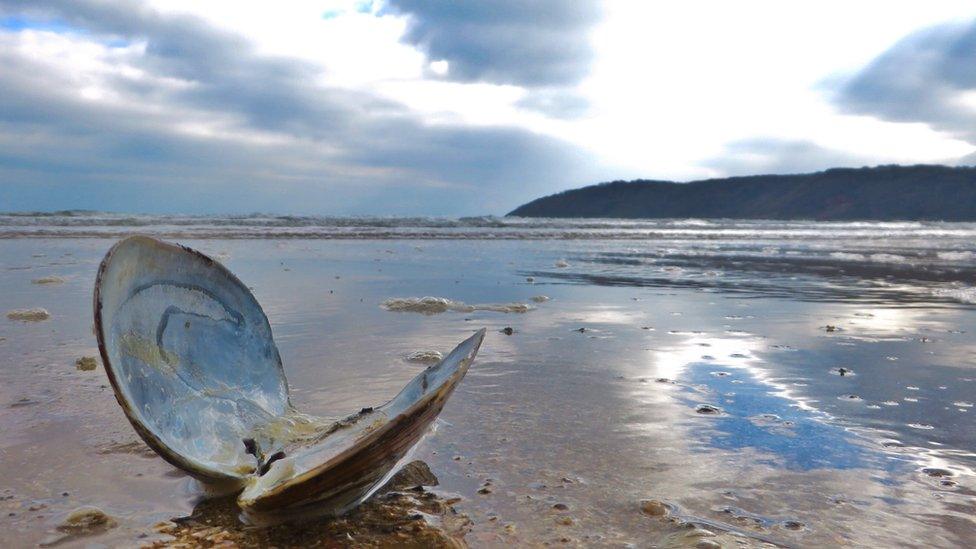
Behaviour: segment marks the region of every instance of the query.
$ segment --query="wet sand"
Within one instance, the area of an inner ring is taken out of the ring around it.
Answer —
[[[0,531],[9,546],[33,545],[53,538],[70,511],[87,505],[103,510],[115,524],[72,542],[125,545],[197,540],[229,531],[219,542],[307,545],[314,537],[327,546],[351,544],[344,533],[368,533],[377,544],[435,542],[412,529],[421,520],[445,546],[460,541],[473,546],[531,545],[750,546],[887,546],[918,543],[941,547],[966,546],[976,541],[976,380],[976,309],[924,289],[925,276],[899,275],[900,266],[879,275],[867,269],[838,276],[820,274],[816,265],[741,265],[709,259],[716,274],[677,273],[692,266],[641,264],[644,242],[337,240],[204,240],[183,242],[219,258],[256,292],[270,319],[297,407],[322,416],[339,416],[386,401],[425,365],[406,359],[417,351],[445,351],[480,327],[490,328],[480,356],[431,433],[412,456],[427,463],[440,484],[402,505],[379,500],[350,517],[259,533],[244,527],[228,501],[202,501],[199,487],[147,450],[125,421],[100,366],[88,371],[75,366],[80,358],[98,355],[91,329],[91,287],[98,262],[111,239],[0,239],[0,312],[43,307],[51,318],[32,322],[0,318],[0,468],[17,473],[0,487]],[[383,308],[387,300],[427,296],[478,306],[448,307],[432,314]],[[530,304],[522,313],[489,305]],[[60,277],[60,284],[31,284],[44,277]],[[841,257],[831,268],[852,271]]]

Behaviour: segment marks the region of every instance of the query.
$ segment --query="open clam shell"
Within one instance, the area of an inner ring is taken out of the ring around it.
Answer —
[[[366,408],[338,422],[296,412],[289,400],[288,386],[267,317],[247,287],[223,266],[195,250],[139,236],[122,240],[109,251],[99,269],[94,295],[95,327],[102,359],[117,399],[136,431],[161,457],[205,483],[243,489],[238,500],[245,513],[254,517],[287,513],[341,513],[365,499],[395,468],[424,434],[466,372],[485,336],[483,328],[440,361],[417,376],[391,401],[377,408]]]

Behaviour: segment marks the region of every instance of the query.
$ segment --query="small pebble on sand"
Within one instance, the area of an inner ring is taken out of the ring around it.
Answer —
[[[71,512],[56,529],[57,531],[50,536],[40,541],[39,547],[49,547],[69,543],[79,537],[101,533],[117,526],[117,522],[112,518],[96,507],[87,506],[78,508]]]
[[[418,460],[414,460],[402,468],[380,491],[399,491],[427,486],[439,486],[439,481],[424,461]]]
[[[91,356],[86,356],[80,358],[76,360],[75,364],[77,369],[83,371],[91,371],[97,368],[98,363],[96,358]]]
[[[696,413],[700,414],[709,415],[719,415],[722,411],[721,409],[715,406],[708,404],[701,404],[696,407]]]
[[[922,468],[921,472],[928,476],[935,478],[949,477],[954,476],[952,472],[946,469],[932,467]]]
[[[73,510],[57,528],[61,531],[76,534],[88,533],[93,531],[112,528],[117,524],[115,520],[96,507],[86,506]]]
[[[640,503],[640,511],[644,514],[650,516],[665,516],[669,514],[669,507],[664,503],[657,500],[642,500]]]

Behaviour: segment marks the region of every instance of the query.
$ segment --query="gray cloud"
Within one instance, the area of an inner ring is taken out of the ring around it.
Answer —
[[[773,138],[756,138],[734,142],[728,145],[723,155],[703,163],[705,167],[713,168],[728,176],[743,175],[804,173],[813,172],[835,167],[859,167],[877,163],[854,155],[824,148],[812,142],[800,140],[785,140]]]
[[[431,61],[446,60],[450,63],[447,78],[459,81],[481,81],[530,87],[574,85],[588,73],[593,54],[588,38],[588,31],[602,17],[599,2],[595,0],[495,0],[471,1],[433,0],[388,0],[390,10],[410,15],[410,24],[403,40],[423,50]]]
[[[106,42],[145,44],[145,49],[122,49],[112,61],[137,68],[149,77],[136,78],[119,71],[105,78],[117,100],[109,103],[84,100],[69,78],[41,60],[17,51],[9,41],[0,42],[0,138],[0,201],[6,209],[68,208],[75,207],[145,211],[293,211],[301,213],[376,213],[450,215],[503,212],[530,198],[596,179],[595,164],[584,152],[559,140],[512,128],[426,124],[402,105],[372,96],[317,84],[320,69],[296,59],[258,55],[247,41],[190,16],[160,14],[132,0],[110,4],[94,1],[0,1],[0,13],[56,20],[84,35]],[[186,131],[187,125],[215,122],[223,129],[215,136]]]
[[[835,102],[845,112],[874,116],[889,121],[926,123],[935,129],[947,132],[976,144],[976,109],[963,103],[960,99],[962,93],[976,90],[976,22],[968,24],[944,24],[912,34],[898,42],[845,84],[835,96]]]

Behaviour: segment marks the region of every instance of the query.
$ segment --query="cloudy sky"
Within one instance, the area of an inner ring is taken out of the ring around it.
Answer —
[[[776,0],[658,2],[567,0],[296,0],[273,3],[191,0],[0,0],[0,210],[96,209],[118,211],[209,213],[242,212],[426,215],[501,214],[530,199],[564,189],[617,178],[696,179],[748,173],[786,173],[885,163],[976,163],[976,3],[971,0],[885,0],[784,2]]]

